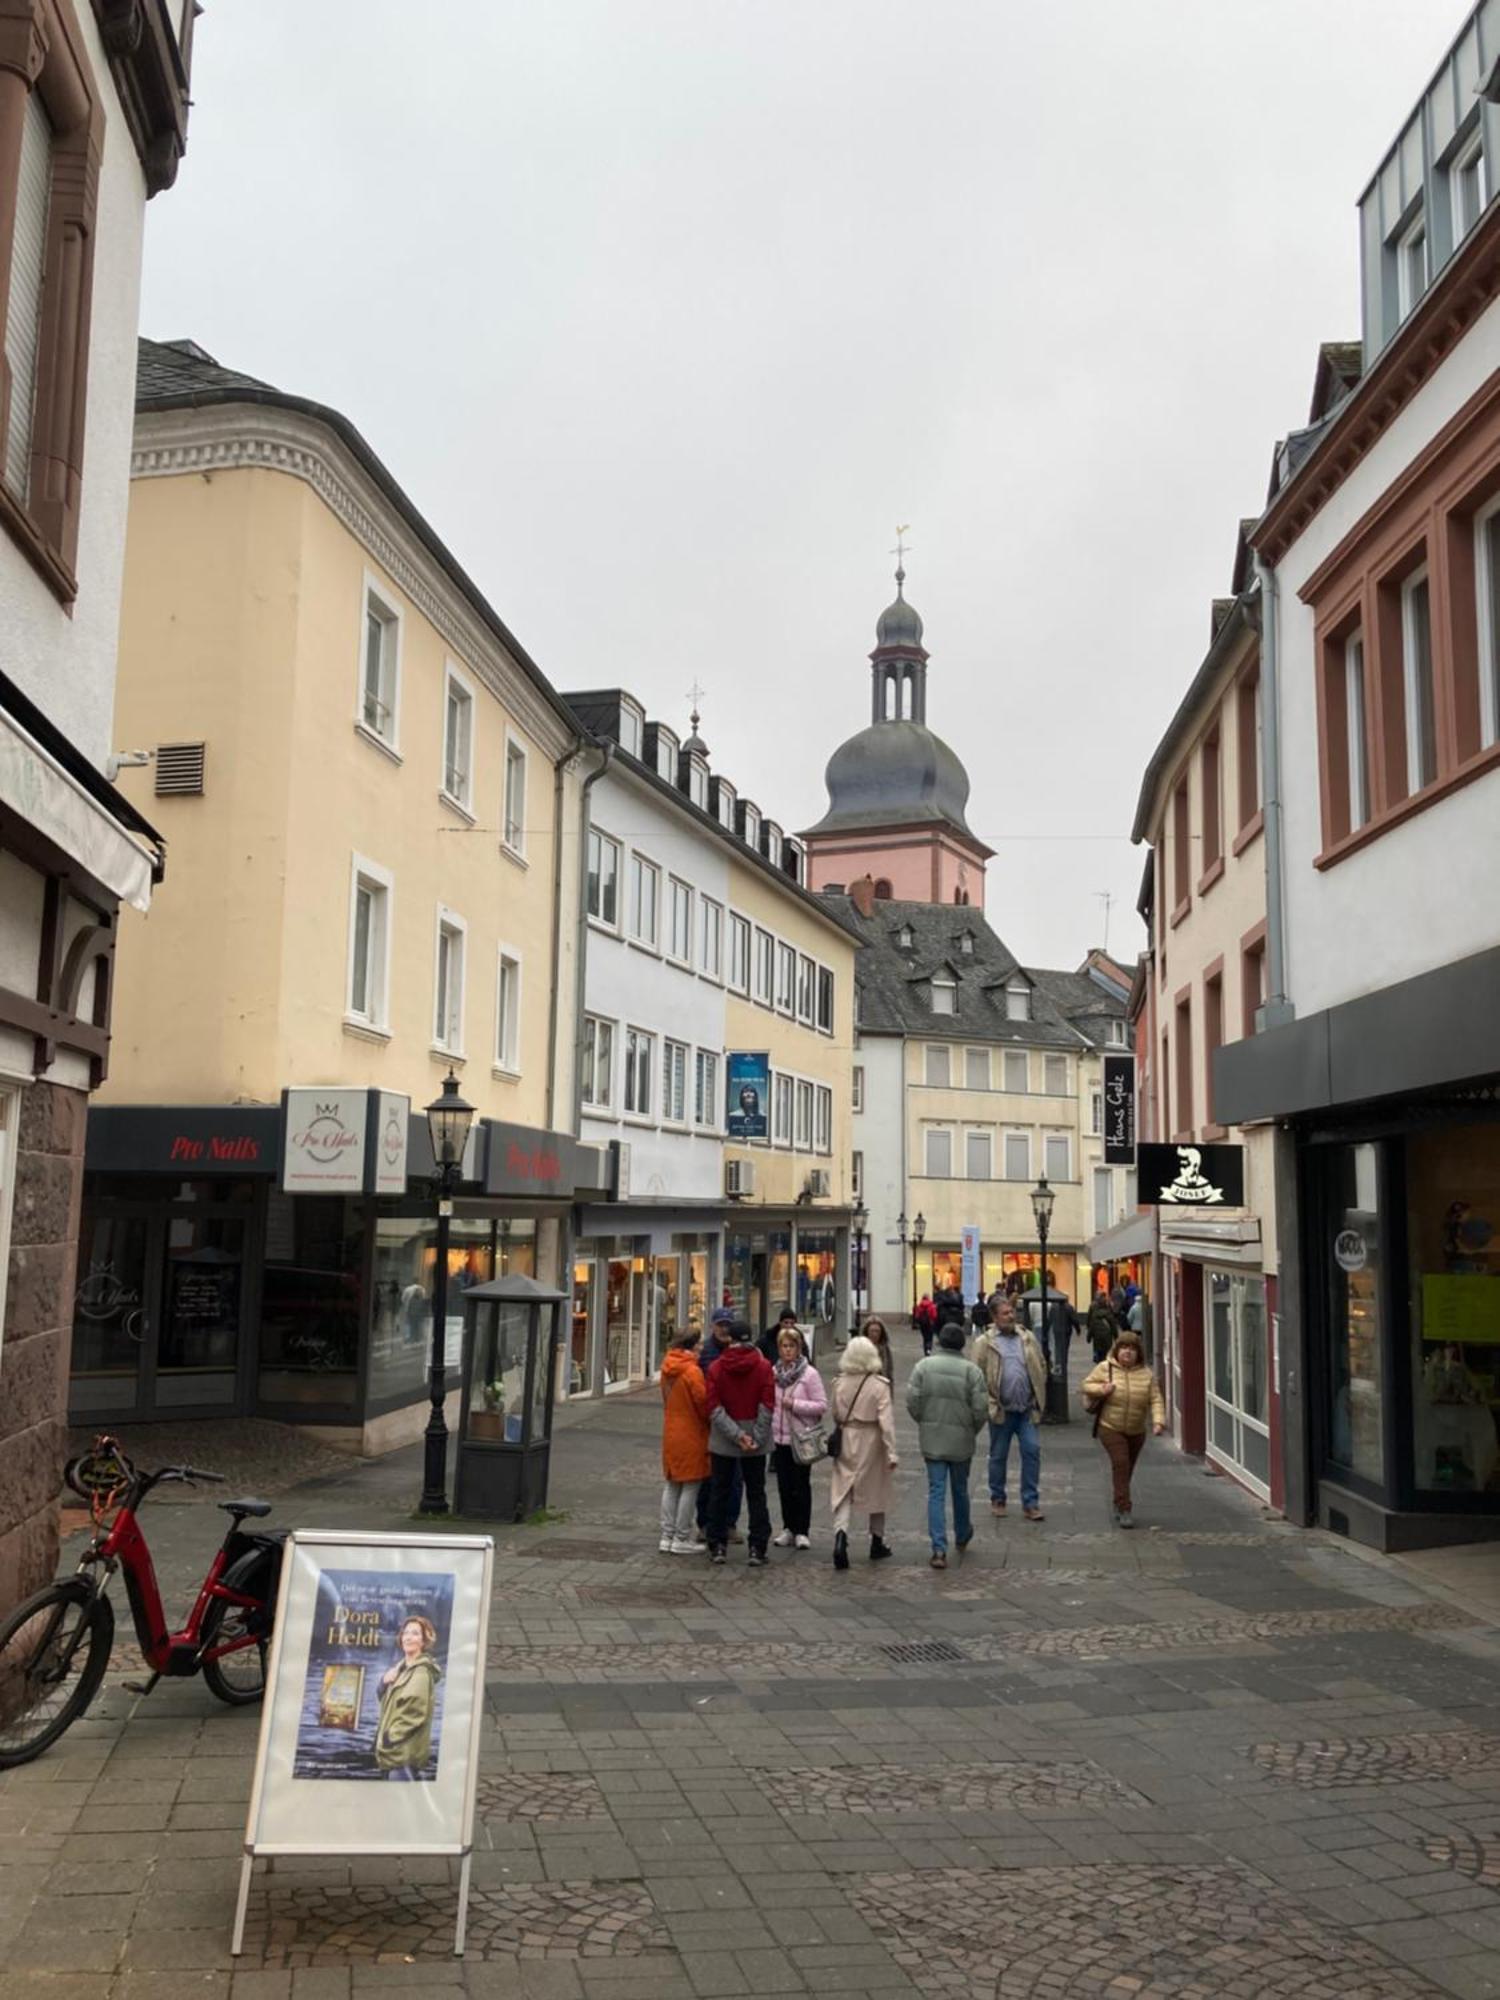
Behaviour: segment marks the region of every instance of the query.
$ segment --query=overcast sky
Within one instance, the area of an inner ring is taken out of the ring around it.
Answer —
[[[867,720],[873,622],[892,593],[894,525],[909,522],[908,594],[927,624],[930,723],[968,763],[971,827],[992,845],[986,912],[1030,963],[1073,964],[1104,934],[1100,890],[1114,892],[1110,946],[1133,954],[1142,853],[1127,842],[1142,769],[1207,646],[1210,599],[1228,591],[1237,520],[1262,506],[1274,437],[1305,421],[1319,340],[1358,336],[1356,198],[1470,9],[1456,0],[702,0],[211,0],[197,25],[190,146],[177,186],[150,206],[142,330],[197,340],[222,361],[346,412],[559,688],[625,684],[682,731],[696,678],[713,764],[791,830],[821,816],[828,754]]]

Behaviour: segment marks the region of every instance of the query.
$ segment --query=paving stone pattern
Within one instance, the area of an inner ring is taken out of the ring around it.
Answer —
[[[1137,1475],[1137,1532],[1112,1529],[1103,1455],[1081,1423],[1044,1432],[1043,1524],[989,1516],[976,1476],[977,1539],[944,1573],[928,1568],[923,1470],[897,1398],[902,1465],[888,1531],[897,1560],[832,1571],[825,1474],[820,1474],[810,1552],[775,1551],[765,1571],[658,1554],[659,1398],[653,1392],[558,1410],[546,1519],[498,1529],[466,1958],[451,1957],[458,1863],[452,1856],[288,1857],[257,1863],[244,1957],[227,1955],[259,1715],[219,1708],[198,1681],[165,1682],[144,1702],[125,1690],[130,1630],[122,1603],[116,1663],[88,1718],[37,1764],[0,1777],[0,2000],[359,2000],[384,1988],[535,2000],[718,2000],[718,1996],[984,1996],[986,2000],[1417,2000],[1500,2000],[1500,1630],[1334,1539],[1286,1529],[1225,1480],[1153,1442]],[[422,1450],[374,1462],[310,1463],[272,1427],[193,1426],[191,1457],[278,1493],[274,1520],[317,1528],[410,1529]],[[208,1488],[148,1517],[169,1612],[186,1605],[223,1528]],[[903,1374],[915,1344],[895,1336]]]

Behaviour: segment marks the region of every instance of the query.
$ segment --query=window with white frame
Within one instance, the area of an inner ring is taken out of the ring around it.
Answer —
[[[930,1044],[925,1046],[924,1083],[930,1087],[949,1088],[951,1080],[950,1050],[947,1044]]]
[[[1031,1174],[1030,1135],[1024,1132],[1007,1132],[1004,1138],[1004,1179],[1020,1181],[1030,1180]]]
[[[437,921],[434,986],[433,1042],[438,1049],[451,1054],[463,1054],[463,1017],[466,927],[463,919],[447,909],[440,908]]]
[[[794,1142],[797,1150],[811,1150],[813,1136],[813,1110],[814,1088],[811,1082],[797,1078],[795,1082],[795,1127]]]
[[[1109,1228],[1114,1220],[1113,1195],[1114,1172],[1108,1167],[1093,1169],[1093,1227],[1097,1231]]]
[[[1030,1019],[1030,990],[1025,983],[1017,981],[1009,984],[1006,989],[1006,1019],[1015,1022],[1023,1022]]]
[[[775,971],[775,940],[769,932],[756,928],[754,935],[754,1000],[769,1007],[773,1004]]]
[[[832,1154],[833,1092],[828,1086],[815,1086],[814,1095],[814,1149],[821,1155],[827,1156]]]
[[[1436,778],[1435,696],[1431,644],[1430,598],[1428,575],[1425,565],[1404,581],[1401,590],[1403,670],[1409,792],[1416,793]]]
[[[956,1014],[957,984],[951,977],[935,976],[930,983],[931,1007],[935,1015],[952,1015]]]
[[[816,973],[813,960],[806,956],[799,956],[797,968],[797,993],[796,1008],[798,1020],[806,1025],[812,1025],[814,1018]]]
[[[1049,1054],[1044,1057],[1044,1090],[1047,1094],[1058,1095],[1066,1095],[1068,1091],[1068,1068],[1066,1056]]]
[[[687,1119],[687,1081],[689,1050],[685,1044],[669,1039],[663,1042],[662,1119],[674,1123],[685,1123]]]
[[[1494,501],[1477,516],[1475,558],[1480,666],[1480,741],[1485,748],[1500,740],[1500,500]]]
[[[1066,1133],[1048,1132],[1044,1139],[1043,1168],[1046,1178],[1053,1183],[1065,1182],[1071,1179],[1071,1136]]]
[[[630,887],[629,920],[630,934],[634,939],[655,948],[658,936],[659,868],[640,854],[632,852],[630,859]]]
[[[743,837],[746,843],[758,852],[760,844],[761,822],[759,812],[754,806],[746,805],[743,811]]]
[[[596,828],[591,828],[588,837],[587,894],[586,899],[588,916],[613,930],[618,926],[618,883],[621,848],[618,842]]]
[[[1395,247],[1399,314],[1404,319],[1425,293],[1428,281],[1428,244],[1425,214],[1420,212],[1399,237]]]
[[[1028,1057],[1025,1051],[1007,1050],[1003,1056],[1003,1088],[1009,1094],[1026,1094],[1029,1088],[1028,1071]]]
[[[652,1114],[656,1038],[653,1034],[628,1026],[625,1038],[625,1066],[623,1106],[626,1115],[648,1119]]]
[[[988,1090],[990,1086],[990,1052],[988,1048],[969,1047],[965,1051],[965,1087],[972,1090]]]
[[[669,880],[669,902],[668,955],[680,963],[691,963],[693,939],[693,891],[687,883],[672,876]]]
[[[621,702],[619,728],[620,747],[630,755],[639,759],[642,753],[644,726],[644,714],[628,702]]]
[[[858,1203],[863,1200],[864,1188],[863,1154],[860,1150],[851,1155],[851,1176],[850,1183],[853,1202]]]
[[[356,854],[352,865],[346,1009],[349,1020],[383,1031],[388,1027],[389,951],[392,877],[386,870]]]
[[[793,1120],[793,1078],[780,1072],[773,1074],[773,1144],[789,1146],[792,1142]]]
[[[501,945],[498,962],[495,1066],[509,1073],[520,1073],[520,1035],[522,967],[519,955]]]
[[[719,823],[731,832],[735,824],[735,794],[733,788],[725,780],[720,780],[717,793],[717,816]]]
[[[1127,1042],[1127,1023],[1122,1019],[1111,1019],[1107,1024],[1106,1040],[1109,1046],[1124,1047]]]
[[[952,1178],[952,1149],[953,1135],[950,1130],[928,1126],[924,1131],[924,1174],[930,1178]]]
[[[524,855],[526,846],[527,754],[522,744],[508,733],[506,741],[503,836],[504,846],[517,857]]]
[[[699,1049],[695,1060],[694,1121],[701,1127],[719,1128],[722,1123],[718,1084],[719,1058],[718,1053]]]
[[[367,581],[365,589],[361,658],[361,687],[359,721],[366,730],[389,748],[396,748],[399,686],[400,613],[394,604]]]
[[[854,1113],[862,1113],[864,1109],[864,1085],[865,1073],[862,1065],[855,1065],[852,1070],[851,1102]]]
[[[816,1025],[819,1032],[832,1035],[834,1026],[835,984],[834,974],[829,968],[819,966],[817,974],[817,996]]]
[[[1477,130],[1452,160],[1448,175],[1452,221],[1452,235],[1455,247],[1476,224],[1488,200],[1487,171],[1481,133]]]
[[[615,1026],[613,1022],[599,1017],[586,1016],[584,1027],[584,1049],[581,1085],[581,1101],[587,1107],[607,1110],[613,1105],[613,1073]]]
[[[710,898],[700,896],[699,951],[699,968],[707,976],[715,980],[723,977],[723,941],[724,911],[722,905]]]
[[[965,1176],[972,1180],[988,1180],[992,1178],[993,1142],[991,1132],[970,1130],[965,1134]]]
[[[782,834],[772,823],[765,826],[765,857],[774,866],[780,866],[782,859]]]
[[[442,791],[447,798],[467,812],[471,807],[474,702],[471,689],[450,665],[445,671],[445,707]]]
[[[1095,1136],[1101,1135],[1103,1130],[1103,1095],[1101,1091],[1095,1090],[1090,1093],[1090,1133]]]
[[[671,732],[658,725],[656,741],[656,763],[657,775],[668,783],[676,784],[678,772],[679,746]]]
[[[750,988],[752,939],[752,928],[748,919],[731,911],[729,915],[729,966],[728,983],[737,992],[748,994]]]
[[[792,946],[778,941],[776,947],[776,1006],[778,1010],[789,1015],[794,1013],[796,996],[796,966],[797,954]]]
[[[1369,765],[1367,747],[1363,636],[1357,631],[1350,635],[1345,644],[1345,696],[1349,791],[1350,831],[1363,827],[1370,817]]]
[[[688,788],[691,801],[701,809],[706,810],[708,805],[709,773],[705,766],[695,760],[690,762],[688,773]]]

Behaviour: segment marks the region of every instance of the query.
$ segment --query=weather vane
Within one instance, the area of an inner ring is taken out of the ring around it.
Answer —
[[[695,677],[694,683],[687,692],[688,697],[692,705],[690,719],[695,734],[701,720],[699,711],[701,702],[706,690],[698,684]]]
[[[898,581],[904,581],[904,558],[908,546],[904,540],[904,536],[909,530],[910,524],[898,524],[897,530],[898,540],[896,548],[891,553],[896,553],[898,560],[898,568],[897,575]]]

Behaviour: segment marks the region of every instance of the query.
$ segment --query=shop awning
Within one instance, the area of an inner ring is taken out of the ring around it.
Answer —
[[[1181,1217],[1162,1218],[1159,1248],[1163,1255],[1200,1261],[1259,1267],[1263,1259],[1259,1217],[1247,1216],[1236,1219],[1212,1219],[1207,1216]]]
[[[157,856],[4,707],[0,705],[0,806],[37,830],[98,883],[133,908],[144,912],[149,906]],[[98,788],[109,790],[102,778],[97,779]]]
[[[1096,1265],[1151,1254],[1156,1250],[1156,1217],[1154,1211],[1146,1210],[1132,1214],[1093,1237],[1087,1245],[1087,1253],[1090,1263]]]

